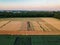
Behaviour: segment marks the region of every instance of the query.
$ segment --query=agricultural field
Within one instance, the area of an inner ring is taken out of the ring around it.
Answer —
[[[0,35],[0,45],[60,45],[60,36],[58,35]]]
[[[44,18],[40,17],[42,18],[0,18],[0,34],[14,35],[60,35],[60,20],[55,18]]]

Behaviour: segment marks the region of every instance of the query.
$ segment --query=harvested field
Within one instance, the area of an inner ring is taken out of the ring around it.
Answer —
[[[38,25],[37,21],[33,21],[31,22],[35,31],[37,30],[38,31],[43,31],[39,24]]]
[[[25,32],[27,29],[27,22],[23,21],[22,22],[21,29],[19,30],[23,30],[22,31],[24,30]]]
[[[1,28],[10,22],[11,21],[1,21],[0,24],[0,28]]]
[[[48,18],[50,19],[46,18],[42,18],[42,20],[43,20],[49,24],[52,25],[59,30],[60,30],[60,20],[53,18]]]
[[[21,22],[19,21],[11,21],[11,22],[0,28],[0,30],[7,31],[13,31],[20,30],[21,24]]]
[[[1,19],[0,20],[0,34],[4,34],[17,35],[60,35],[60,20],[53,18],[16,18],[12,19],[14,18],[10,19],[9,18],[4,20],[3,18]],[[19,19],[20,19],[20,20],[19,21]]]

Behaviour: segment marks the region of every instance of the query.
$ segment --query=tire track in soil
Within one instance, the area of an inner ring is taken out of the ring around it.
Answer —
[[[43,31],[47,31],[50,32],[52,30],[45,24],[47,24],[46,21],[45,21],[41,19],[39,20],[41,21],[37,21],[37,22],[43,30]]]
[[[12,21],[8,21],[7,23],[3,24],[0,28],[4,27],[6,25]]]
[[[59,30],[52,25],[42,19],[41,20],[46,23],[44,24],[50,29],[52,30],[50,31],[60,31],[60,30]]]
[[[31,27],[34,32],[34,27],[31,21],[30,20]]]
[[[32,21],[33,26],[35,31],[41,31],[42,33],[42,28],[41,30],[39,23],[38,25],[37,21]]]
[[[59,30],[50,24],[47,23],[46,26],[48,27],[53,31],[60,31],[60,30]]]
[[[45,27],[48,32],[49,32],[53,31],[45,24],[47,23],[44,23]]]
[[[41,27],[43,31],[46,31],[42,25],[38,22],[36,22],[40,25],[40,29]]]
[[[29,31],[33,30],[33,29],[32,25],[30,21],[27,21],[27,30]]]
[[[38,22],[41,26],[39,27],[43,28],[43,30],[50,32],[52,30],[50,28],[46,26],[46,22],[42,22],[38,21]]]

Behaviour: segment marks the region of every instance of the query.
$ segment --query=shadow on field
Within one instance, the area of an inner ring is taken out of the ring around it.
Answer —
[[[30,36],[26,35],[28,36],[24,35],[23,36],[21,35],[17,35],[19,36],[15,35],[16,36],[12,35],[0,35],[0,45],[60,45],[60,35],[28,35]]]
[[[14,44],[15,45],[32,45],[31,41],[31,37],[16,37]]]

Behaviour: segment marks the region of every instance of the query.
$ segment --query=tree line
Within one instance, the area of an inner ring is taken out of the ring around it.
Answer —
[[[0,18],[8,18],[21,17],[51,17],[60,18],[60,11],[22,11],[12,12],[14,11],[10,12],[6,11],[1,12],[0,10]]]
[[[54,17],[60,19],[60,11],[56,11],[58,12],[54,12]]]

